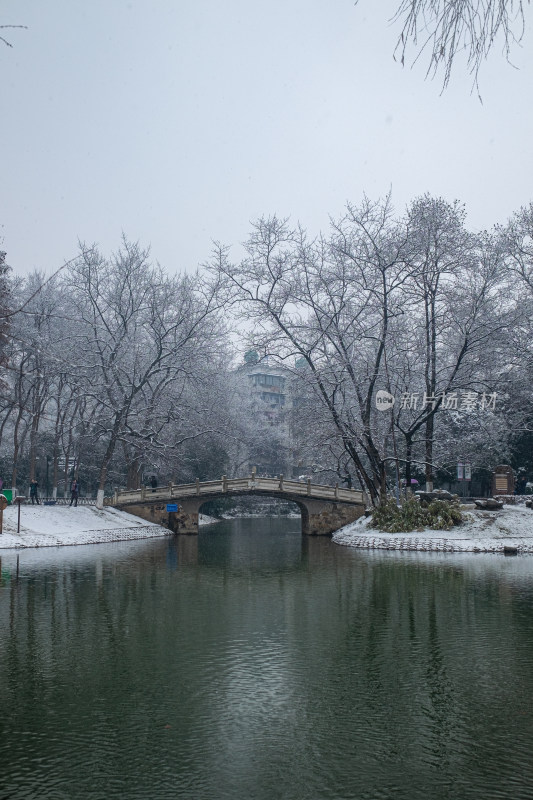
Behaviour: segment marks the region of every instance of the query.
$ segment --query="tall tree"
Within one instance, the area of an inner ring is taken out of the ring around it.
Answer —
[[[458,203],[450,204],[440,198],[435,198],[425,195],[412,203],[407,213],[407,222],[409,242],[409,257],[414,268],[411,283],[405,288],[413,300],[409,317],[410,354],[417,354],[417,344],[422,346],[422,356],[419,366],[423,371],[423,387],[426,400],[415,421],[402,430],[406,444],[406,482],[410,486],[410,452],[414,435],[423,426],[425,430],[425,471],[428,490],[433,490],[433,442],[435,415],[440,406],[439,393],[449,392],[453,388],[456,375],[466,354],[467,346],[461,346],[456,356],[451,374],[446,370],[446,385],[442,386],[443,378],[442,361],[449,357],[449,350],[442,346],[449,335],[450,317],[450,298],[457,283],[462,281],[465,272],[474,267],[472,255],[474,244],[473,238],[464,227],[465,211]],[[412,385],[405,390],[413,392],[416,388]],[[419,331],[416,324],[419,320]]]
[[[359,480],[374,503],[385,495],[387,454],[383,448],[382,420],[377,419],[373,402],[378,379],[383,378],[385,348],[393,319],[402,312],[402,290],[409,273],[406,236],[393,219],[391,203],[389,198],[375,204],[367,199],[358,207],[349,205],[343,218],[332,224],[330,236],[310,241],[302,228],[291,229],[287,222],[274,217],[258,220],[246,244],[247,258],[236,264],[230,262],[227,248],[218,247],[210,268],[225,280],[229,295],[255,327],[254,338],[259,350],[274,354],[281,360],[300,358],[307,366],[304,377],[348,457]]]
[[[497,227],[498,242],[506,269],[506,284],[509,300],[514,306],[516,310],[514,323],[508,331],[513,345],[509,357],[509,379],[512,390],[509,397],[509,401],[515,422],[515,437],[519,437],[516,445],[518,450],[522,449],[521,439],[528,443],[533,427],[533,317],[533,202],[514,213],[506,225]]]
[[[5,367],[7,362],[6,349],[8,339],[9,323],[10,298],[11,292],[9,281],[10,268],[6,263],[6,251],[0,251],[0,367]],[[0,384],[2,380],[0,376]]]
[[[167,277],[160,268],[150,265],[148,251],[123,237],[121,248],[108,260],[94,248],[90,251],[84,248],[77,264],[68,271],[67,280],[78,319],[78,327],[70,354],[71,372],[80,376],[85,395],[99,408],[94,420],[93,434],[104,446],[98,477],[98,505],[102,504],[109,467],[119,442],[127,442],[127,448],[173,447],[180,439],[179,432],[163,431],[164,423],[175,419],[175,402],[197,374],[202,364],[209,364],[220,337],[216,287],[209,287],[198,275]]]

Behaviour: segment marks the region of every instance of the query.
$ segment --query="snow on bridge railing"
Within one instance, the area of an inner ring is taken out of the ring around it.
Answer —
[[[306,496],[311,498],[362,504],[367,501],[363,492],[357,490],[341,488],[334,486],[311,483],[310,478],[306,482],[287,480],[281,475],[277,478],[258,477],[253,472],[250,477],[229,479],[223,476],[218,480],[201,482],[197,478],[195,483],[175,485],[171,483],[160,487],[143,487],[138,490],[122,490],[116,489],[114,495],[104,501],[106,505],[158,502],[201,495],[215,495],[258,491],[266,493],[300,496]]]

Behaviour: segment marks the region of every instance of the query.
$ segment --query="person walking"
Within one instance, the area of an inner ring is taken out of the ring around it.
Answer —
[[[39,504],[38,489],[38,482],[33,478],[30,482],[30,496],[32,504]]]
[[[75,477],[71,483],[70,491],[71,489],[71,500],[69,505],[72,506],[74,502],[74,507],[77,507],[78,498],[79,494],[79,482]]]

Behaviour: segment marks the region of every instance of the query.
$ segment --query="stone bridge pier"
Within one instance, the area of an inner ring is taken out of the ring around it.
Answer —
[[[299,506],[301,514],[302,526],[302,533],[308,535],[330,535],[342,527],[356,520],[364,514],[365,506],[339,502],[334,502],[317,499],[289,498]]]

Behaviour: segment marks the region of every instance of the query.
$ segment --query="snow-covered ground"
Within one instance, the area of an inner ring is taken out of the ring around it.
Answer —
[[[219,522],[220,520],[214,517],[208,516],[209,515],[200,514],[199,517],[199,526],[209,525],[214,524]]]
[[[374,549],[455,552],[503,553],[506,547],[516,548],[519,553],[533,553],[533,511],[522,506],[507,505],[500,511],[481,511],[473,510],[465,511],[466,521],[448,531],[442,531],[427,529],[409,533],[386,533],[369,527],[370,518],[363,517],[333,534],[333,541],[338,544],[361,548]]]
[[[117,509],[107,508],[100,510],[93,506],[84,506],[72,507],[66,506],[22,505],[21,510],[20,533],[17,533],[17,508],[11,505],[3,512],[3,533],[0,537],[0,550],[6,548],[19,548],[100,543],[104,542],[151,538],[171,535],[171,531],[163,527]],[[201,515],[200,524],[210,524],[218,520]]]

